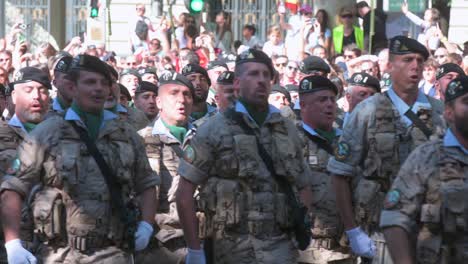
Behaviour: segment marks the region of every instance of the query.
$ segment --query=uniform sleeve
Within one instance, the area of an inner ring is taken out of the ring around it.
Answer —
[[[28,135],[18,148],[19,169],[16,173],[16,176],[8,175],[4,177],[4,180],[0,186],[0,193],[6,190],[14,191],[21,195],[24,198],[26,198],[31,188],[35,185],[40,182],[40,175],[45,159],[46,141],[41,142],[40,138],[44,138],[39,134],[34,134],[34,132]],[[44,139],[49,141],[50,139]]]
[[[343,133],[334,151],[334,156],[330,158],[327,168],[330,172],[338,175],[349,176],[351,177],[356,175],[355,169],[363,159],[365,155],[367,139],[367,128],[374,120],[373,114],[376,108],[367,102],[358,105],[349,116],[344,128],[343,129]]]
[[[135,185],[135,191],[139,194],[146,190],[146,189],[154,187],[160,184],[161,180],[158,174],[152,170],[146,152],[145,146],[142,138],[133,130],[132,134],[134,148],[136,155],[135,161],[136,161],[134,174],[135,178],[134,187]]]
[[[417,232],[416,228],[416,224],[420,216],[420,212],[427,188],[428,179],[435,174],[435,169],[429,164],[436,164],[434,151],[430,151],[430,146],[424,145],[415,150],[407,159],[401,168],[393,184],[384,201],[384,208],[381,215],[380,224],[381,229],[394,226],[398,226],[404,228],[410,234]]]
[[[189,137],[184,143],[184,157],[180,161],[178,170],[178,174],[185,179],[197,185],[202,184],[208,177],[211,169],[214,163],[214,149],[215,139],[210,137],[210,129],[211,119],[200,127],[195,134]]]

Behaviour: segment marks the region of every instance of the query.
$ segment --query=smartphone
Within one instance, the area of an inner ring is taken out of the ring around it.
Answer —
[[[21,23],[21,25],[20,23],[18,27],[23,30],[24,30],[30,26],[30,24],[25,24]]]
[[[315,18],[311,18],[310,23],[314,25],[316,23],[317,19]]]

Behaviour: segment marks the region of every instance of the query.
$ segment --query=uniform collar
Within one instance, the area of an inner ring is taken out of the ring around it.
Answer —
[[[247,115],[251,121],[255,123],[254,119],[252,117],[248,112],[244,105],[238,101],[236,101],[235,107],[235,111],[239,113],[241,113]],[[269,108],[267,118],[266,116],[265,122],[266,122],[271,118],[272,114],[276,113],[280,113],[280,110],[273,106],[274,105],[269,104]]]
[[[165,126],[161,118],[159,117],[156,121],[153,127],[151,135],[163,135],[170,138],[176,140],[178,143],[179,141],[179,140],[171,134],[169,129]],[[191,123],[189,121],[187,128],[188,133],[193,127]]]
[[[57,112],[62,113],[66,111],[63,109],[58,101],[57,97],[56,96],[53,100],[52,107],[53,110]]]
[[[116,110],[117,113],[127,113],[128,111],[126,108],[119,103],[117,103]]]
[[[421,109],[432,109],[432,107],[426,95],[423,93],[418,89],[418,96],[416,101],[413,105],[412,107],[411,107],[405,103],[396,93],[393,89],[393,85],[388,89],[387,93],[390,99],[395,107],[402,118],[403,120],[408,126],[412,124],[412,122],[409,118],[405,116],[405,113],[411,108],[411,111],[415,113],[415,114]]]
[[[71,107],[67,109],[64,119],[68,121],[73,120],[73,121],[77,121],[82,125],[85,127],[86,127],[77,113],[76,113]],[[104,110],[103,113],[103,117],[102,122],[100,128],[102,128],[106,122],[113,120],[118,118],[119,117],[115,114],[107,110]]]
[[[8,125],[14,127],[21,128],[22,131],[26,133],[27,133],[27,131],[22,123],[19,119],[15,113],[12,118],[8,121]]]
[[[303,122],[302,121],[302,126],[304,130],[310,134],[310,135],[319,137],[323,139],[325,139],[319,135],[313,128]],[[338,137],[342,135],[342,130],[337,128],[334,128],[336,137]]]
[[[463,146],[461,144],[458,140],[453,133],[449,127],[444,137],[443,142],[444,147],[449,147],[458,148],[468,155],[468,149],[467,149]]]

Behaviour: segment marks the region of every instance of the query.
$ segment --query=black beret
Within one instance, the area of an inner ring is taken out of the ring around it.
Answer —
[[[235,75],[235,73],[231,71],[226,71],[219,75],[219,77],[217,79],[217,83],[220,84],[225,84],[230,85],[228,84],[233,84]]]
[[[65,56],[59,57],[57,61],[56,62],[54,69],[55,72],[67,73],[70,67],[73,58],[70,54],[70,56]]]
[[[364,72],[360,72],[358,73],[354,73],[348,81],[349,85],[354,85],[372,88],[373,89],[380,94],[381,90],[380,83],[378,79]]]
[[[297,85],[291,84],[286,85],[285,87],[288,91],[289,92],[297,92],[299,91],[299,87]]]
[[[224,61],[216,60],[214,61],[210,61],[208,64],[207,69],[208,71],[217,67],[223,67],[227,70],[228,70],[228,66],[227,65]]]
[[[274,76],[274,70],[271,58],[266,54],[262,51],[255,49],[251,48],[247,50],[238,55],[236,59],[236,68],[243,64],[244,63],[253,62],[257,63],[261,63],[267,66],[270,71],[272,79]]]
[[[399,35],[401,36],[397,36],[393,37],[390,41],[389,48],[389,53],[392,54],[399,55],[403,55],[415,53],[421,54],[424,58],[425,60],[429,57],[429,53],[426,47],[417,41],[417,40],[403,36]]]
[[[436,73],[436,80],[438,80],[450,72],[459,73],[459,75],[465,75],[465,74],[462,68],[458,65],[454,63],[446,63],[441,65],[440,65]]]
[[[51,89],[51,85],[50,80],[48,75],[41,70],[37,68],[31,67],[24,67],[19,70],[15,73],[13,77],[13,81],[10,86],[10,88],[14,89],[14,85],[20,83],[25,83],[33,81],[40,83],[49,89]]]
[[[127,88],[123,85],[119,83],[119,85],[120,93],[126,96],[127,100],[130,101],[132,100],[132,98]]]
[[[154,84],[149,82],[143,81],[142,81],[137,88],[135,92],[135,94],[147,92],[154,92],[157,96],[158,91],[158,87]]]
[[[140,80],[140,76],[138,72],[138,71],[135,70],[130,68],[126,68],[128,69],[123,69],[120,74],[120,78],[121,77],[125,75],[133,75],[139,78]]]
[[[206,70],[204,68],[197,64],[187,64],[187,65],[183,67],[181,71],[182,75],[186,76],[197,73],[200,74],[202,74],[207,80],[209,86],[211,86],[211,81]]]
[[[161,74],[160,79],[159,88],[167,84],[176,84],[183,85],[189,88],[193,95],[194,88],[192,82],[183,75],[178,73],[169,71],[166,71]]]
[[[446,103],[456,99],[456,98],[468,93],[468,78],[465,74],[453,80],[449,83],[445,92],[445,101]]]
[[[302,79],[299,86],[299,94],[301,94],[319,91],[324,90],[331,90],[336,94],[338,94],[338,90],[336,86],[327,78],[322,76],[314,75],[310,76],[309,76]]]
[[[285,87],[278,85],[280,84],[275,84],[274,86],[273,84],[270,94],[279,93],[283,94],[290,102],[291,100],[291,96],[289,92],[287,91]]]
[[[119,76],[117,71],[116,71],[114,67],[108,64],[107,63],[109,71],[111,75],[115,77],[116,80],[118,80]]]
[[[146,67],[138,69],[138,73],[140,77],[141,77],[146,74],[153,74],[157,77],[155,78],[158,79],[157,72],[156,68],[152,67]]]
[[[70,66],[70,70],[79,70],[93,72],[101,74],[107,79],[111,82],[111,74],[108,67],[106,63],[102,61],[97,57],[84,54],[83,55],[79,55],[73,58],[72,62]]]
[[[308,57],[303,60],[303,61],[299,63],[299,70],[304,74],[311,74],[315,71],[320,71],[324,72],[328,74],[331,71],[330,67],[324,60],[317,56],[308,56]]]

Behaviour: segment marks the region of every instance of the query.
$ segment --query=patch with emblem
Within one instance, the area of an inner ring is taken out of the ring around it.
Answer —
[[[11,162],[11,163],[10,167],[7,169],[7,173],[10,174],[14,174],[19,170],[20,166],[20,164],[21,164],[19,159],[17,158],[15,159]]]
[[[399,190],[394,189],[390,191],[389,191],[386,196],[384,202],[384,208],[386,209],[390,209],[392,208],[399,203],[401,195]]]
[[[309,164],[312,165],[318,165],[318,157],[315,155],[310,155],[309,158]]]
[[[21,81],[23,78],[24,73],[21,71],[19,71],[15,73],[14,77],[14,81]]]
[[[363,76],[361,74],[357,74],[354,78],[354,82],[356,83],[360,83],[363,79]]]
[[[194,148],[190,145],[188,145],[184,150],[184,160],[189,163],[191,163],[195,160],[196,154]]]
[[[336,147],[334,152],[335,156],[335,159],[339,161],[342,161],[349,157],[350,153],[350,148],[348,144],[344,142],[340,142]]]
[[[447,93],[451,95],[455,95],[456,94],[458,89],[462,89],[461,82],[459,81],[455,81],[457,82],[451,82],[448,88],[447,89]]]

